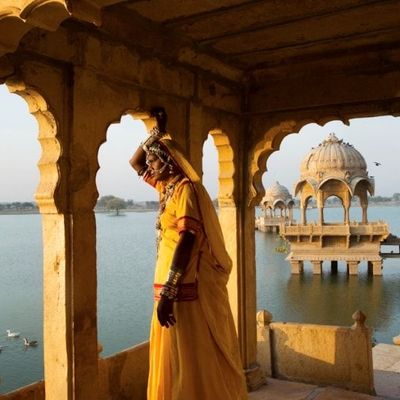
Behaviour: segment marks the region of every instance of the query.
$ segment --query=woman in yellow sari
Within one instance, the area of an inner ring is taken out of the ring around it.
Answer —
[[[231,260],[226,251],[218,219],[212,202],[195,171],[172,140],[165,138],[166,114],[162,108],[152,110],[157,122],[149,137],[137,150],[130,161],[133,168],[150,184],[158,190],[160,197],[160,210],[157,222],[158,237],[157,244],[157,257],[154,282],[154,308],[150,334],[150,365],[147,400],[247,400],[247,394],[234,324],[229,304],[226,286],[231,268]]]

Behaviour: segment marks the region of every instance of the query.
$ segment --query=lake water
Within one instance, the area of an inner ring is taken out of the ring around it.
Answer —
[[[367,315],[367,324],[373,328],[375,342],[391,343],[392,337],[400,334],[400,259],[385,259],[383,277],[368,277],[366,265],[361,264],[359,276],[347,276],[345,265],[340,263],[338,275],[330,275],[329,263],[324,264],[322,276],[313,276],[311,265],[306,264],[304,275],[291,275],[289,262],[285,261],[286,254],[278,253],[274,249],[280,244],[278,236],[256,231],[257,287],[257,309],[266,309],[272,313],[275,321],[287,321],[350,326],[353,322],[350,315],[359,308]],[[152,282],[155,254],[155,240],[154,225],[156,212],[143,213],[126,213],[122,218],[101,214],[96,215],[98,235],[98,315],[99,339],[104,348],[102,355],[107,356],[147,339],[152,305]],[[0,346],[6,346],[0,354],[0,394],[42,379],[43,374],[42,297],[42,269],[41,224],[39,215],[0,215]],[[400,210],[396,207],[369,207],[369,220],[387,220],[392,233],[400,235]],[[25,348],[21,339],[8,339],[5,330],[12,329],[31,339],[39,340],[38,348]],[[327,222],[343,218],[343,210],[332,208],[325,211]],[[360,220],[360,210],[354,207],[350,218]],[[308,221],[316,219],[316,210],[310,210]],[[295,217],[299,217],[296,209]]]

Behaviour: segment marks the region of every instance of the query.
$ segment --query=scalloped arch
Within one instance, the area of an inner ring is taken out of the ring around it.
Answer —
[[[33,28],[38,27],[50,31],[56,31],[63,21],[72,16],[75,18],[101,26],[101,9],[107,6],[121,2],[124,0],[0,0],[0,56],[15,51],[18,47],[20,41],[25,34]]]
[[[251,181],[248,205],[255,205],[260,202],[264,192],[262,181],[262,176],[267,169],[266,166],[268,158],[271,154],[279,149],[283,139],[290,134],[298,134],[301,129],[306,125],[311,123],[315,123],[322,126],[331,121],[335,120],[339,120],[348,126],[349,122],[348,119],[340,115],[329,114],[325,116],[320,116],[317,118],[305,118],[297,121],[293,120],[282,121],[265,129],[260,139],[255,145],[250,153],[250,179]]]
[[[330,181],[337,181],[343,184],[348,190],[351,196],[353,196],[354,195],[353,190],[349,184],[343,179],[338,177],[331,177],[324,180],[319,184],[317,189],[318,191],[322,190],[323,185]]]
[[[96,166],[95,175],[97,178],[97,173],[99,172],[100,168],[98,157],[99,151],[102,145],[106,144],[108,137],[108,131],[110,127],[115,124],[120,124],[123,117],[129,115],[135,120],[141,120],[148,131],[155,125],[155,120],[151,116],[149,111],[145,111],[138,107],[138,108],[134,109],[130,108],[124,110],[118,113],[106,126],[104,140],[98,143],[97,150]],[[96,192],[97,190],[97,183],[96,185]],[[98,191],[97,194],[98,197]]]
[[[10,79],[5,82],[9,91],[20,96],[27,102],[29,111],[37,119],[39,130],[38,139],[42,149],[42,153],[38,165],[40,176],[39,184],[36,190],[35,197],[41,213],[54,213],[58,212],[56,192],[60,182],[60,176],[58,163],[61,155],[61,146],[57,138],[58,132],[58,125],[54,115],[50,109],[49,104],[36,88],[27,85],[22,81],[14,79]]]
[[[209,133],[212,137],[218,153],[219,174],[218,178],[219,182],[218,198],[220,202],[228,202],[233,201],[234,183],[234,177],[235,169],[233,159],[234,161],[234,154],[228,135],[220,129],[212,129]]]

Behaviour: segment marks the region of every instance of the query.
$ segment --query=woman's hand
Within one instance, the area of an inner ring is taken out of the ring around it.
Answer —
[[[161,326],[168,328],[176,323],[175,316],[174,318],[173,310],[174,300],[168,298],[164,296],[161,296],[157,307],[157,316]]]

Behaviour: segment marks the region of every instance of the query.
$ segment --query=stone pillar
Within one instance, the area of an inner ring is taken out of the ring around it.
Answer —
[[[348,261],[347,264],[348,274],[351,275],[358,275],[358,267],[359,261]]]
[[[313,274],[321,274],[322,272],[322,261],[318,260],[313,260],[311,261],[313,268]]]
[[[382,272],[383,264],[382,260],[378,261],[373,261],[372,264],[373,271],[373,275],[382,275]]]
[[[96,251],[96,230],[93,209],[97,196],[95,184],[95,174],[97,170],[97,147],[87,148],[95,142],[90,126],[104,110],[103,96],[95,92],[96,84],[84,82],[90,94],[82,97],[82,103],[76,101],[79,93],[73,71],[64,66],[59,69],[55,66],[27,61],[19,66],[21,81],[8,82],[13,91],[28,99],[30,112],[37,117],[39,125],[39,139],[43,152],[39,162],[40,182],[35,196],[42,216],[43,248],[43,295],[44,373],[46,400],[96,400],[100,398],[98,390],[97,307]],[[85,104],[93,104],[93,108],[80,107]],[[105,140],[105,125],[100,133]]]
[[[338,270],[338,261],[336,260],[332,260],[331,263],[331,273],[333,274],[337,274]]]
[[[291,273],[294,274],[298,274],[303,273],[304,269],[304,262],[301,260],[290,260],[291,268]]]
[[[302,225],[306,225],[307,223],[306,210],[306,206],[302,204],[300,208],[301,212],[301,223]]]
[[[362,203],[362,222],[363,224],[367,224],[368,223],[367,210],[367,205],[363,205]]]
[[[272,377],[271,342],[269,325],[272,321],[272,314],[265,310],[262,310],[257,313],[257,360],[260,367],[264,376]]]
[[[322,225],[324,224],[324,220],[323,207],[318,207],[318,222],[321,226]]]
[[[234,154],[230,158],[232,177],[232,186],[221,191],[221,185],[219,193],[223,193],[224,197],[219,197],[220,210],[219,216],[227,250],[233,260],[233,266],[228,285],[229,298],[238,334],[240,350],[248,388],[253,391],[265,384],[265,379],[257,361],[257,336],[256,313],[256,273],[255,250],[255,209],[249,197],[252,181],[247,166],[249,162],[245,143],[239,141],[247,139],[241,130],[240,121],[235,120],[231,127],[231,134],[236,134],[237,141],[231,143],[235,145]],[[226,171],[220,171],[225,177],[224,181],[228,182]],[[224,168],[229,165],[228,160]]]
[[[351,371],[348,388],[354,391],[367,393],[373,395],[375,394],[374,385],[372,349],[372,330],[365,325],[366,316],[359,310],[352,315],[352,319],[355,321],[351,328],[350,336],[346,339],[350,342],[348,358],[350,370]]]

